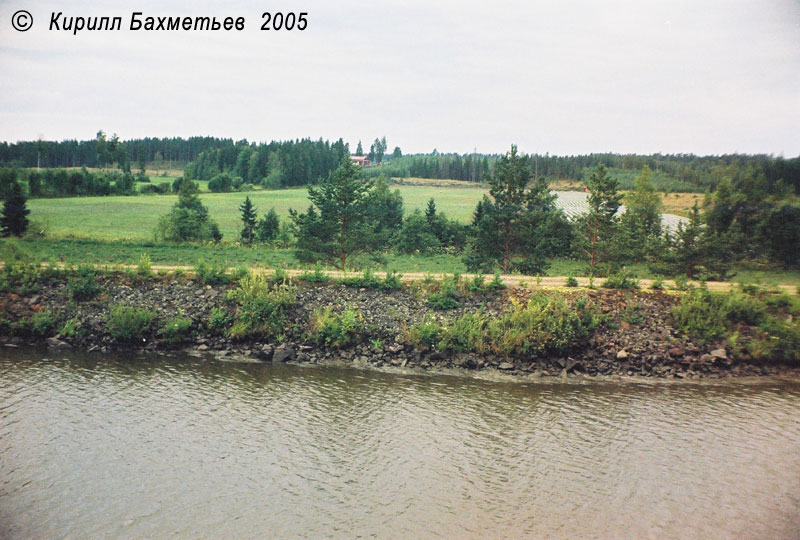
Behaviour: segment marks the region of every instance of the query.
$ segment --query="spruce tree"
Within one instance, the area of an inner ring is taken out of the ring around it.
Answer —
[[[268,213],[263,216],[257,223],[255,232],[257,240],[263,243],[271,243],[275,241],[279,232],[280,222],[277,214],[273,208],[271,208]]]
[[[30,212],[26,206],[27,199],[18,181],[14,181],[8,187],[5,196],[5,200],[0,221],[0,227],[4,236],[22,236],[28,228],[28,220],[27,216]]]
[[[240,236],[241,240],[244,245],[251,245],[255,237],[255,230],[257,218],[257,213],[248,195],[244,202],[239,207],[241,214],[241,218],[243,226]]]

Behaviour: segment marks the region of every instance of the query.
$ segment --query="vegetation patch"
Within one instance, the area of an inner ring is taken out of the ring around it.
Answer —
[[[336,312],[331,306],[317,310],[311,315],[307,337],[312,342],[338,348],[356,344],[361,342],[365,333],[363,317],[360,311],[352,308],[346,308],[340,312]]]
[[[116,340],[122,342],[133,342],[143,340],[149,335],[156,320],[156,313],[147,309],[128,306],[118,305],[111,308],[106,318],[106,327],[111,336]]]
[[[235,304],[236,308],[232,325],[227,334],[233,339],[241,339],[260,336],[269,337],[275,337],[283,333],[286,327],[288,310],[296,302],[296,290],[289,284],[271,284],[262,276],[248,276],[240,281],[237,288],[228,292],[227,299]]]
[[[683,332],[702,343],[725,342],[737,355],[756,360],[774,360],[800,362],[800,299],[785,293],[776,294],[759,291],[753,295],[740,291],[728,293],[713,293],[700,288],[684,296],[679,304],[673,308],[672,313],[676,326]]]

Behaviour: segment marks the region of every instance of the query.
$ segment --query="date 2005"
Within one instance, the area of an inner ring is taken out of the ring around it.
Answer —
[[[297,30],[301,31],[305,30],[308,24],[307,18],[308,12],[295,13],[291,12],[286,14],[279,12],[272,13],[268,12],[263,12],[262,17],[263,23],[260,30],[264,31],[275,30],[287,30],[285,31]]]

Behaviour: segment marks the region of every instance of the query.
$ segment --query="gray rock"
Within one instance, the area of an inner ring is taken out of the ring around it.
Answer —
[[[512,363],[508,362],[503,362],[499,364],[498,369],[503,370],[512,370],[514,369],[514,365]]]
[[[616,358],[622,360],[629,358],[629,354],[624,348],[617,353]]]
[[[727,353],[725,349],[721,348],[720,349],[716,349],[711,351],[710,354],[712,358],[716,358],[725,359],[727,358]]]
[[[272,362],[286,362],[290,361],[294,359],[296,354],[295,350],[291,347],[281,345],[275,349],[272,358]]]

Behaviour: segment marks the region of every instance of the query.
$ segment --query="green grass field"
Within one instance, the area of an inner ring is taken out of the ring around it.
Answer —
[[[31,212],[30,219],[45,227],[48,236],[75,236],[105,240],[152,239],[154,229],[160,216],[167,214],[177,199],[177,195],[144,195],[137,196],[80,197],[57,199],[32,199],[27,203]],[[248,195],[261,215],[273,207],[280,216],[286,217],[290,208],[305,211],[309,204],[306,188],[228,193],[209,193],[201,194],[202,201],[209,209],[210,214],[218,223],[225,239],[232,240],[238,237],[241,225],[238,207]],[[416,186],[399,186],[406,210],[423,209],[431,197],[436,198],[437,208],[448,216],[464,222],[469,221],[476,204],[485,192],[483,188],[473,187],[443,188]]]

